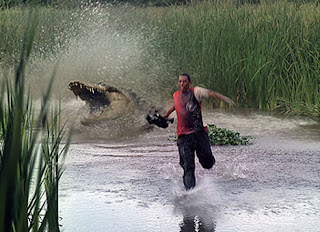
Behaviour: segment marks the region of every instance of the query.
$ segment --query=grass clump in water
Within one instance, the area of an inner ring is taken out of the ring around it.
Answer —
[[[224,128],[219,128],[217,127],[213,124],[209,124],[207,125],[208,129],[208,134],[209,140],[211,145],[248,145],[250,142],[250,140],[255,139],[251,136],[240,136],[240,133]],[[177,141],[177,136],[173,136],[173,137],[168,138],[173,141]]]
[[[248,145],[250,141],[254,137],[250,136],[240,136],[240,133],[224,128],[219,128],[212,124],[208,124],[208,134],[211,146],[212,145]]]

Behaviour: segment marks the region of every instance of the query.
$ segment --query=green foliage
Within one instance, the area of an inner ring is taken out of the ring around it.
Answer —
[[[214,125],[209,123],[208,128],[208,134],[211,145],[247,145],[253,137],[249,136],[240,136],[240,133],[229,130],[225,128],[218,128]]]
[[[73,18],[78,19],[73,14],[73,12],[69,10],[59,10],[48,7],[41,7],[37,6],[36,8],[38,12],[38,19],[39,23],[35,29],[37,32],[33,46],[31,57],[34,57],[35,54],[43,59],[53,56],[57,53],[62,51],[68,43],[68,39],[72,38],[71,33],[77,33],[76,28],[82,26],[75,23]],[[19,62],[22,47],[21,42],[24,37],[24,33],[27,28],[28,14],[28,8],[14,8],[6,10],[0,11],[0,68],[10,68]],[[72,24],[75,25],[72,31],[67,31],[68,28],[70,30]]]
[[[16,6],[27,5],[32,5],[36,4],[49,6],[58,3],[62,1],[60,0],[0,0],[0,7],[3,8],[8,8]]]
[[[212,124],[208,124],[208,135],[210,142],[211,145],[248,145],[249,143],[253,138],[252,136],[240,136],[240,133],[224,128],[218,128],[214,125]],[[176,141],[177,141],[177,136],[176,136],[168,138],[171,140]]]
[[[240,106],[257,108],[265,110],[275,110],[280,108],[285,108],[284,112],[291,113],[297,112],[291,107],[302,106],[309,108],[318,109],[320,100],[320,77],[319,73],[320,67],[320,26],[320,6],[316,3],[299,3],[283,1],[264,1],[260,4],[243,4],[239,6],[230,1],[217,2],[211,1],[206,1],[181,7],[173,6],[168,10],[155,12],[149,19],[153,34],[158,33],[161,50],[176,67],[177,71],[176,75],[182,72],[190,72],[194,84],[202,84],[231,98]],[[310,116],[310,110],[306,110],[301,112]],[[318,110],[312,110],[313,116]]]
[[[175,76],[183,72],[190,73],[194,84],[200,84],[223,94],[234,100],[240,106],[272,111],[279,110],[287,114],[304,115],[319,117],[320,95],[320,5],[315,1],[212,1],[191,1],[185,5],[171,5],[167,7],[150,7],[146,2],[144,7],[134,7],[123,4],[112,6],[91,5],[82,9],[76,8],[72,10],[48,8],[42,8],[40,12],[40,20],[41,24],[34,51],[41,58],[68,48],[69,40],[80,34],[84,24],[96,23],[94,11],[105,12],[109,13],[105,21],[120,34],[136,33],[143,39],[141,46],[151,54],[141,57],[147,60],[151,57],[161,57],[162,67],[169,71],[165,75],[173,78],[162,78],[164,92],[171,98],[176,82]],[[12,9],[0,12],[0,64],[11,64],[17,59],[20,49],[20,42],[26,16],[23,9]],[[79,15],[88,21],[78,20]]]
[[[34,4],[32,5],[56,6],[81,6],[81,4],[109,4],[107,3],[113,4],[126,3],[134,5],[151,6],[167,6],[175,4],[185,4],[191,0],[98,0],[94,1],[90,0],[0,0],[0,7],[4,8],[8,8],[16,6],[27,5]]]
[[[188,2],[190,2],[190,0],[120,0],[112,1],[104,0],[100,0],[101,3],[111,3],[115,4],[122,3],[127,3],[136,5],[149,6],[168,6],[176,4],[185,4]]]
[[[48,102],[53,79],[53,76],[46,93],[43,97],[42,107],[36,120],[33,112],[31,98],[25,96],[25,79],[24,72],[27,60],[29,59],[35,34],[35,29],[38,23],[37,14],[30,11],[27,29],[23,42],[21,54],[15,77],[13,81],[6,77],[1,89],[0,108],[0,125],[2,132],[0,152],[0,231],[12,232],[35,231],[59,231],[58,212],[58,188],[59,180],[62,174],[62,162],[67,152],[70,139],[70,135],[65,145],[61,149],[60,144],[65,136],[64,130],[60,126],[60,115],[57,110],[49,120],[48,115]]]

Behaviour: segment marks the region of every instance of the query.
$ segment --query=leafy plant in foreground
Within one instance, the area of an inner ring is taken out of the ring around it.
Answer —
[[[48,113],[49,97],[53,79],[53,76],[46,93],[43,97],[42,106],[37,120],[35,117],[30,96],[26,98],[24,89],[25,85],[25,78],[24,73],[27,61],[30,56],[32,46],[38,21],[35,14],[30,11],[28,24],[29,26],[23,42],[21,56],[12,85],[11,81],[8,77],[2,87],[0,99],[0,125],[1,129],[0,152],[0,231],[12,232],[35,231],[59,231],[58,212],[58,185],[62,172],[61,159],[66,155],[68,148],[70,136],[62,149],[60,145],[65,135],[63,128],[60,127],[60,115],[57,110],[49,120]]]

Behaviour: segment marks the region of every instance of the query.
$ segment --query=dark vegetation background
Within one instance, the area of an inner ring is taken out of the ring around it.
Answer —
[[[135,5],[143,5],[164,6],[174,4],[185,4],[189,1],[187,0],[103,0],[93,1],[85,0],[81,1],[77,0],[1,0],[0,3],[1,7],[10,7],[20,5],[24,5],[32,3],[34,4],[49,5],[58,5],[73,4],[71,5],[80,4],[94,2],[95,4],[98,3],[113,3],[111,4],[127,3]]]
[[[117,4],[126,3],[134,5],[147,6],[163,6],[178,5],[187,4],[193,2],[199,2],[204,0],[99,0],[95,1],[87,0],[0,0],[0,6],[3,8],[11,7],[20,5],[27,5],[31,3],[34,4],[50,6],[50,5],[54,6],[59,5],[67,5],[71,6],[80,5],[88,3],[94,4],[105,3]],[[238,4],[251,3],[260,3],[260,0],[235,0],[234,2]]]
[[[121,35],[123,40],[116,49],[127,49],[125,41],[131,49],[136,43],[142,63],[132,68],[132,59],[122,59],[126,67],[113,77],[123,76],[128,70],[137,72],[137,76],[144,74],[158,80],[156,87],[162,90],[159,96],[171,99],[176,81],[169,77],[175,77],[182,72],[188,72],[192,77],[193,83],[219,92],[233,99],[239,107],[281,112],[289,115],[307,115],[319,119],[320,115],[320,11],[319,0],[310,1],[270,0],[152,0],[113,1],[65,0],[0,0],[3,9],[0,13],[0,67],[13,67],[19,57],[20,45],[26,21],[26,11],[28,5],[36,4],[36,8],[39,12],[39,25],[32,58],[36,57],[43,61],[57,58],[62,54],[67,53],[72,45],[77,44],[82,37],[90,38],[89,43],[98,46],[108,44],[95,39]],[[135,81],[135,85],[147,86],[146,81]],[[116,56],[108,59],[117,60]]]

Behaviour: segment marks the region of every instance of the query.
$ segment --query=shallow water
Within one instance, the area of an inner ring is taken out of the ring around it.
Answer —
[[[197,186],[187,193],[183,188],[182,179],[182,170],[179,165],[178,154],[176,144],[167,138],[175,133],[175,123],[166,130],[157,128],[147,133],[143,133],[130,139],[109,142],[79,140],[71,145],[65,166],[66,168],[61,180],[60,191],[60,211],[62,230],[67,232],[72,231],[129,231],[133,232],[152,231],[210,231],[223,232],[246,231],[306,231],[313,232],[320,231],[320,141],[319,124],[313,120],[281,118],[252,111],[234,112],[214,111],[216,112],[205,112],[204,116],[206,123],[213,123],[219,127],[226,128],[238,131],[243,135],[251,135],[256,138],[249,146],[211,146],[217,162],[212,170],[203,170],[197,162],[196,168]]]

